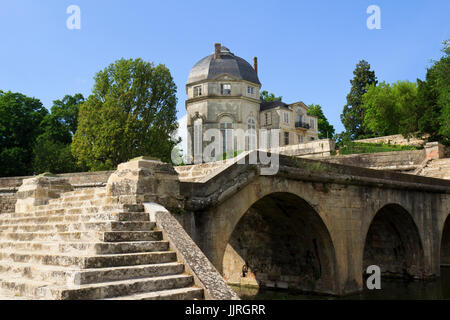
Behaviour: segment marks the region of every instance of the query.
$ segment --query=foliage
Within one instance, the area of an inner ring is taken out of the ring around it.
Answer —
[[[339,148],[339,155],[357,154],[364,153],[368,153],[387,152],[396,151],[415,150],[419,149],[418,147],[410,146],[396,145],[392,145],[380,143],[366,143],[346,142],[345,145]]]
[[[377,87],[373,84],[368,86],[367,92],[363,97],[363,102],[362,107],[365,113],[363,125],[377,136],[384,136],[402,133],[406,136],[418,130],[418,122],[419,116],[417,112],[418,106],[417,102],[418,90],[417,84],[406,81],[399,81],[391,85],[382,82]]]
[[[55,100],[52,109],[52,113],[47,115],[40,124],[41,128],[42,134],[37,137],[33,150],[34,155],[33,162],[34,172],[38,174],[43,172],[62,173],[66,173],[82,171],[84,168],[77,165],[75,159],[72,155],[70,146],[72,142],[72,138],[77,126],[78,111],[79,105],[85,100],[81,94],[77,94],[73,96],[66,95],[63,100]]]
[[[78,167],[74,158],[71,153],[71,146],[72,145],[49,139],[44,135],[38,137],[35,145],[34,152],[33,167],[36,174],[47,172],[58,173],[67,173],[80,171],[84,171],[83,168]]]
[[[260,99],[263,101],[267,102],[278,101],[282,101],[282,97],[281,96],[277,97],[272,93],[268,93],[270,92],[263,90],[260,94]]]
[[[318,121],[319,139],[331,138],[333,137],[335,133],[335,129],[334,128],[328,121],[324,114],[321,106],[316,104],[312,104],[308,106],[309,108],[307,114],[310,115],[318,117]]]
[[[145,155],[157,157],[164,161],[170,161],[172,148],[179,142],[170,138],[177,128],[176,109],[176,86],[168,69],[163,65],[155,66],[140,59],[120,59],[96,74],[92,95],[80,106],[77,130],[72,143],[72,152],[80,165],[84,165],[92,170],[113,169],[119,164],[135,157]]]
[[[28,97],[20,93],[4,92],[0,91],[0,176],[20,176],[33,174],[33,170],[31,164],[33,156],[33,146],[36,138],[42,131],[40,124],[48,113],[40,101],[34,98]]]
[[[52,116],[56,119],[62,124],[66,126],[73,136],[75,133],[77,128],[79,107],[85,100],[82,94],[77,93],[73,96],[67,95],[61,100],[54,101],[52,106],[51,111]]]
[[[433,65],[427,70],[426,79],[425,81],[418,80],[418,112],[420,115],[418,122],[419,131],[422,133],[427,133],[431,135],[430,140],[435,140],[450,146],[450,55],[449,39],[444,44],[443,52],[444,56],[438,61],[434,61]]]
[[[373,134],[363,126],[364,116],[364,110],[362,107],[362,97],[367,91],[367,85],[376,85],[377,83],[375,72],[370,70],[370,65],[366,60],[362,60],[357,64],[353,73],[354,77],[350,82],[352,86],[350,92],[347,96],[347,103],[344,107],[343,112],[341,115],[341,120],[347,132],[352,140],[371,137]]]
[[[220,155],[217,157],[217,161],[226,160],[234,158],[241,154],[244,151],[240,150],[237,150],[239,151],[231,151],[225,152]]]

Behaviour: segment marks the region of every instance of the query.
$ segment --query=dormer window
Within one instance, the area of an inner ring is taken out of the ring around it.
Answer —
[[[221,94],[224,95],[231,95],[231,84],[221,84]]]
[[[202,88],[201,86],[198,86],[194,87],[194,97],[202,96]]]

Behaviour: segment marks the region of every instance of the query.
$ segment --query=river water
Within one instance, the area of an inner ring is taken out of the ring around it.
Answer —
[[[325,296],[294,292],[286,290],[260,289],[253,288],[232,286],[233,290],[244,300],[336,300],[390,300],[394,300],[398,299],[405,300],[431,300],[450,299],[450,268],[441,268],[441,277],[433,281],[406,281],[390,279],[382,279],[381,286],[381,290],[366,290],[358,294],[343,297]]]

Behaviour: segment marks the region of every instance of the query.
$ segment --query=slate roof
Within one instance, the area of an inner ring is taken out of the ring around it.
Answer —
[[[264,111],[270,109],[272,109],[278,107],[288,108],[289,105],[281,101],[271,101],[269,102],[263,101],[260,106],[260,111]]]
[[[247,61],[231,53],[229,49],[223,46],[221,48],[220,59],[215,59],[213,54],[206,57],[199,61],[191,70],[188,79],[187,84],[209,79],[214,79],[222,74],[229,74],[239,79],[248,81],[259,85],[260,83],[257,73]]]

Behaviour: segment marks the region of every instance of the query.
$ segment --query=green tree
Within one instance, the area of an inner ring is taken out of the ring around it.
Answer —
[[[47,115],[40,124],[42,132],[36,139],[33,150],[34,155],[33,162],[34,172],[38,174],[43,172],[62,173],[69,173],[83,170],[84,168],[78,166],[75,159],[71,153],[71,149],[72,137],[76,130],[79,105],[85,100],[81,94],[76,94],[73,96],[67,95],[61,100],[56,100],[51,108],[52,113]]]
[[[53,117],[57,119],[60,123],[65,125],[71,133],[72,135],[75,134],[77,128],[79,107],[85,100],[82,94],[79,93],[72,96],[67,94],[62,100],[58,100],[54,101],[51,109],[51,113]]]
[[[63,143],[62,142],[49,139],[44,135],[37,137],[34,149],[33,167],[36,174],[47,172],[58,173],[65,173],[85,171],[77,165],[76,161],[71,152],[71,145]]]
[[[157,157],[165,161],[170,161],[171,150],[178,142],[170,138],[178,126],[176,116],[176,86],[168,69],[163,65],[156,66],[140,59],[130,60],[120,59],[96,74],[93,92],[86,101],[80,106],[77,130],[72,143],[72,152],[80,165],[86,165],[90,170],[112,169],[122,162],[138,156],[145,155]]]
[[[282,97],[281,96],[277,97],[272,93],[268,93],[270,92],[263,90],[260,94],[260,99],[263,101],[267,102],[278,101],[282,101]]]
[[[418,98],[419,112],[421,116],[418,124],[420,132],[430,134],[430,140],[438,140],[450,146],[450,55],[449,39],[444,42],[443,57],[438,61],[434,61],[433,65],[427,70],[426,79],[425,81],[418,80]]]
[[[364,95],[362,101],[363,101],[362,108],[365,114],[364,118],[363,125],[377,136],[383,136],[397,134],[401,133],[406,136],[418,131],[418,119],[419,119],[417,99],[418,93],[418,88],[416,83],[412,83],[408,81],[399,81],[391,85],[382,82],[377,86],[374,84],[368,86],[367,91]]]
[[[331,138],[335,135],[335,131],[334,127],[330,124],[328,120],[325,116],[324,114],[321,106],[316,104],[311,104],[306,114],[318,117],[318,121],[319,139]]]
[[[353,73],[354,77],[350,82],[352,86],[350,92],[347,96],[347,103],[344,107],[343,112],[341,115],[341,120],[345,128],[351,139],[357,139],[369,137],[373,134],[363,126],[364,116],[364,110],[362,107],[362,97],[367,91],[367,85],[377,85],[376,75],[374,71],[370,70],[370,65],[366,60],[362,60],[357,64]]]
[[[33,146],[37,137],[42,131],[40,124],[48,112],[39,100],[34,98],[28,97],[20,93],[4,92],[0,91],[0,176],[17,176],[30,175],[34,173],[31,165],[33,157]]]

